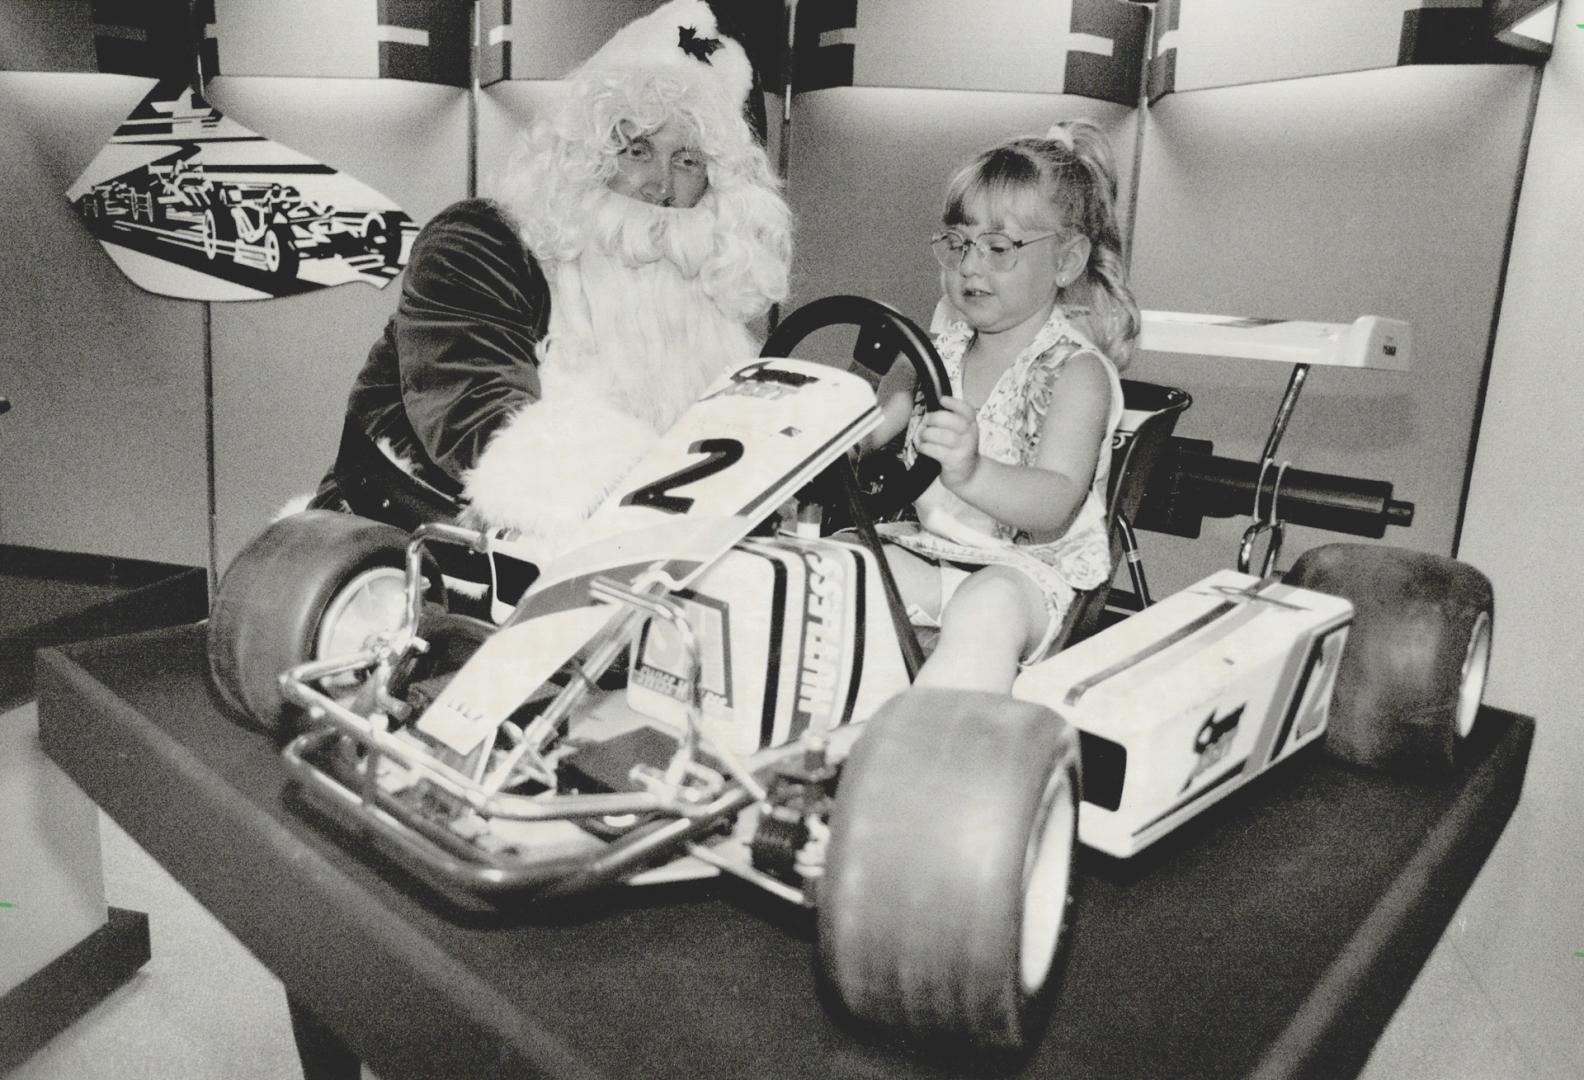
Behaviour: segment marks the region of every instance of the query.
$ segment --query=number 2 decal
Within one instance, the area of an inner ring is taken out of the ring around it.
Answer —
[[[620,506],[646,506],[669,513],[686,514],[694,503],[694,499],[672,494],[671,489],[685,486],[721,472],[742,458],[745,449],[739,440],[728,438],[712,438],[696,441],[687,447],[689,453],[702,453],[708,455],[704,460],[696,462],[631,492],[622,499]]]

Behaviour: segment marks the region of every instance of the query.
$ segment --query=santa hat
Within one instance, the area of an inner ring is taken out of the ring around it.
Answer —
[[[765,135],[764,110],[753,65],[743,42],[724,31],[713,7],[705,0],[668,0],[657,9],[621,28],[570,76],[574,79],[610,71],[653,71],[681,79],[699,98],[742,113],[762,143]]]

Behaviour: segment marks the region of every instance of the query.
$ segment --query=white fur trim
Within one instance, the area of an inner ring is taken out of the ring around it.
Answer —
[[[308,492],[295,495],[278,509],[274,513],[270,518],[270,523],[272,524],[284,518],[306,511],[310,502],[314,497],[314,493]]]
[[[382,436],[377,440],[376,445],[379,451],[405,474],[416,477],[416,465],[411,458],[399,452],[393,445],[388,437]]]
[[[508,528],[520,534],[542,565],[565,547],[576,527],[604,501],[623,477],[653,446],[659,434],[650,426],[613,407],[596,388],[547,364],[540,370],[544,399],[519,410],[496,431],[476,464],[463,478],[467,506],[462,523],[484,529]]]
[[[720,35],[713,10],[705,0],[671,0],[619,30],[583,65],[584,69],[635,68],[663,70],[682,77],[695,86],[705,87],[739,110],[752,90],[752,67],[740,42]],[[690,52],[683,48],[683,40],[696,43]]]
[[[445,588],[450,592],[469,599],[480,599],[489,593],[489,585],[483,582],[474,582],[449,576],[442,575],[442,582]]]

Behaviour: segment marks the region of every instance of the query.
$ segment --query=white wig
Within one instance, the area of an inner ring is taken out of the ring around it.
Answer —
[[[670,120],[680,124],[706,158],[708,188],[697,207],[677,214],[705,213],[713,221],[711,250],[696,269],[702,289],[726,315],[746,322],[787,296],[791,241],[791,217],[767,158],[743,115],[741,101],[732,101],[710,82],[689,77],[687,70],[670,67],[620,67],[586,65],[570,78],[560,107],[531,125],[523,134],[495,194],[517,218],[526,244],[553,275],[555,263],[576,260],[590,240],[587,217],[587,193],[605,186],[617,170],[617,153],[632,136],[652,133]]]

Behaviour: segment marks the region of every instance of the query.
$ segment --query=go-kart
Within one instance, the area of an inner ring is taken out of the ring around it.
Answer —
[[[1285,576],[1220,572],[1086,637],[1024,672],[1010,696],[910,688],[920,652],[878,548],[870,514],[908,504],[935,475],[929,459],[858,481],[848,453],[879,421],[873,384],[899,354],[912,363],[927,408],[948,388],[938,357],[918,327],[887,307],[831,297],[792,314],[757,358],[718,380],[586,523],[565,555],[533,568],[512,538],[430,520],[409,531],[351,514],[319,510],[279,520],[241,553],[224,576],[208,623],[214,685],[250,721],[287,739],[282,760],[307,800],[452,898],[503,905],[568,896],[602,886],[728,873],[815,912],[817,969],[835,1007],[856,1026],[992,1061],[1014,1060],[1037,1044],[1058,978],[1077,841],[1122,857],[1144,848],[1266,769],[1318,740],[1358,762],[1424,769],[1450,765],[1477,712],[1490,639],[1491,589],[1479,572],[1452,560],[1379,546],[1329,545],[1307,552]],[[482,617],[449,610],[443,552],[462,549],[489,577]],[[857,372],[786,355],[826,324],[858,325]],[[853,526],[829,536],[816,509],[840,502]]]

